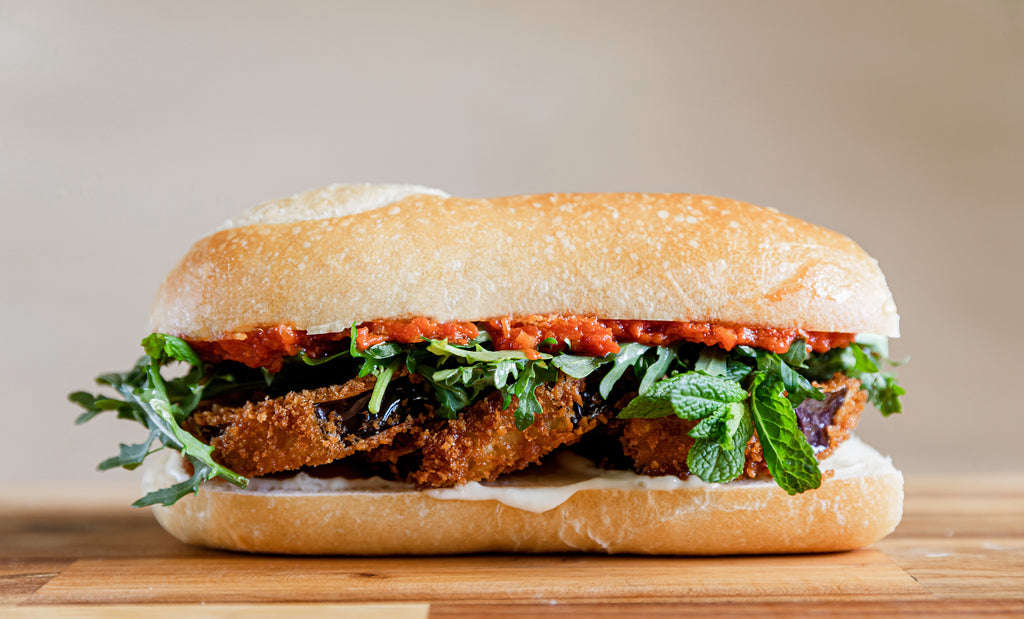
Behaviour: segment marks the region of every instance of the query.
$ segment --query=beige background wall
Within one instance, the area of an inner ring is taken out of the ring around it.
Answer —
[[[98,371],[127,368],[138,355],[146,312],[161,277],[192,241],[235,212],[259,201],[340,180],[403,181],[438,186],[458,195],[481,195],[562,190],[692,191],[724,195],[764,204],[850,234],[882,262],[903,315],[904,335],[894,353],[914,357],[900,374],[909,394],[904,415],[886,420],[868,413],[860,432],[910,471],[1020,469],[1021,391],[1022,235],[1024,215],[1024,3],[1015,1],[787,2],[376,2],[370,3],[0,2],[0,322],[6,347],[0,367],[5,413],[0,479],[117,481],[131,473],[94,474],[94,463],[116,451],[117,441],[138,440],[140,428],[105,418],[76,429],[64,393],[87,386]]]

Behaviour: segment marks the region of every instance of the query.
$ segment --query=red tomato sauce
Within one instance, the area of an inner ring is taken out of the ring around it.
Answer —
[[[794,340],[803,339],[811,351],[822,352],[853,343],[854,334],[721,324],[710,322],[686,322],[600,319],[588,316],[570,315],[532,315],[519,317],[507,316],[477,323],[467,322],[440,323],[426,318],[375,320],[357,326],[357,348],[364,349],[385,342],[415,343],[425,339],[446,339],[451,343],[464,344],[477,337],[482,329],[489,334],[496,350],[523,350],[529,358],[537,358],[540,352],[570,351],[574,354],[600,356],[618,352],[620,342],[635,342],[647,345],[670,345],[681,341],[694,342],[730,350],[737,346],[744,345],[780,353],[786,352]],[[314,358],[332,354],[349,346],[349,332],[312,335],[285,325],[230,335],[215,341],[187,340],[204,361],[213,363],[229,360],[239,362],[253,368],[264,367],[273,372],[279,371],[284,360],[302,351]]]

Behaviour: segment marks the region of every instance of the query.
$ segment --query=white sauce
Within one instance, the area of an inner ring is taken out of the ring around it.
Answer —
[[[536,470],[506,476],[495,482],[471,482],[454,487],[423,490],[424,494],[440,500],[467,500],[472,501],[495,500],[507,506],[531,512],[540,513],[556,508],[578,491],[592,489],[669,490],[690,486],[708,485],[695,477],[685,480],[672,476],[645,476],[629,471],[598,469],[590,460],[570,452],[561,452]]]
[[[539,513],[556,508],[578,491],[593,489],[618,489],[640,491],[697,488],[716,489],[724,485],[704,482],[694,476],[686,480],[673,476],[650,477],[629,471],[601,469],[585,458],[570,452],[562,452],[530,471],[510,474],[495,482],[471,482],[451,488],[422,490],[425,495],[441,500],[486,501],[495,500],[509,507]],[[416,491],[412,484],[390,481],[377,477],[365,479],[321,478],[299,473],[287,478],[251,479],[247,489],[241,490],[225,482],[214,481],[219,491],[283,494],[295,494],[355,492],[403,492]],[[819,464],[821,471],[834,470],[834,479],[882,474],[892,470],[892,462],[854,436],[837,448],[832,456]],[[178,481],[188,478],[176,453],[169,449],[152,457],[166,456],[165,468]],[[774,486],[773,479],[759,479],[733,481],[727,485]],[[150,481],[146,474],[143,481],[145,488]]]

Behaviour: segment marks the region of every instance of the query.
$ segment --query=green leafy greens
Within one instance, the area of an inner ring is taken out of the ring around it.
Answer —
[[[813,451],[799,428],[791,401],[783,395],[784,385],[781,379],[763,372],[759,372],[753,375],[751,405],[752,415],[767,466],[777,484],[792,495],[821,486],[821,475]]]
[[[231,377],[206,375],[204,367],[187,343],[178,338],[153,333],[141,342],[147,356],[141,358],[134,368],[126,373],[101,375],[96,383],[111,387],[121,395],[123,402],[83,392],[72,393],[68,399],[86,409],[75,422],[82,423],[105,411],[116,411],[119,418],[134,420],[149,429],[149,436],[141,444],[121,445],[119,454],[100,463],[101,470],[119,467],[134,469],[152,452],[168,447],[180,451],[193,466],[192,478],[167,488],[151,492],[132,504],[137,507],[158,504],[169,505],[190,492],[197,492],[201,483],[219,476],[242,488],[248,483],[245,478],[218,464],[212,458],[213,449],[182,428],[182,423],[196,407],[209,387],[216,387],[218,382],[231,382]],[[165,380],[159,370],[172,360],[192,364],[188,373],[176,379]]]
[[[895,374],[879,371],[882,364],[899,365],[888,360],[888,351],[880,346],[862,342],[852,344],[845,348],[835,348],[825,353],[807,358],[804,375],[812,380],[827,380],[838,372],[861,381],[863,389],[868,392],[869,401],[885,416],[902,412],[902,408],[899,397],[905,394],[905,389],[897,384]]]
[[[810,381],[827,381],[838,371],[860,380],[870,399],[885,415],[901,411],[898,397],[906,392],[895,383],[895,375],[879,372],[878,364],[889,361],[885,350],[863,342],[822,354],[808,353],[804,342],[797,339],[783,355],[742,345],[729,353],[717,347],[689,346],[686,354],[679,349],[661,348],[656,350],[637,344],[624,344],[619,355],[612,355],[612,368],[601,381],[601,395],[607,399],[614,385],[631,366],[642,381],[637,395],[618,415],[619,419],[654,418],[675,415],[681,419],[699,421],[688,433],[695,441],[686,458],[690,472],[707,482],[724,483],[735,479],[743,473],[746,445],[756,429],[766,463],[777,484],[792,495],[821,486],[821,475],[812,449],[799,427],[794,408],[807,399],[824,400],[825,394]],[[662,355],[671,350],[671,363],[652,362],[652,355]],[[652,369],[662,375],[648,382]]]
[[[756,430],[767,466],[780,487],[793,494],[819,487],[821,479],[814,453],[798,426],[794,408],[808,398],[822,399],[826,396],[810,381],[828,381],[837,371],[860,380],[870,399],[886,416],[901,411],[899,397],[905,393],[892,374],[878,370],[889,359],[884,342],[865,341],[821,354],[807,352],[803,341],[797,340],[784,355],[742,346],[730,351],[688,342],[665,347],[621,343],[619,352],[598,358],[562,352],[547,353],[493,350],[486,332],[464,345],[429,339],[417,344],[384,343],[359,350],[353,324],[349,347],[335,354],[315,359],[303,352],[286,361],[279,374],[247,368],[236,363],[204,364],[183,339],[155,333],[141,341],[146,354],[127,372],[101,375],[96,383],[114,389],[121,399],[77,391],[68,398],[85,410],[75,421],[80,424],[106,411],[141,424],[150,431],[143,443],[121,446],[118,454],[100,463],[100,469],[137,467],[149,454],[164,448],[179,450],[195,471],[190,479],[142,497],[134,505],[170,504],[197,490],[202,482],[218,477],[244,488],[248,480],[213,461],[211,448],[182,427],[201,401],[231,392],[281,392],[371,375],[376,378],[368,406],[369,414],[378,415],[388,384],[400,369],[419,374],[431,385],[439,416],[450,419],[494,388],[500,393],[504,409],[514,406],[515,425],[520,431],[530,426],[542,409],[535,393],[537,386],[556,380],[560,372],[577,379],[593,377],[599,396],[614,403],[625,395],[636,394],[618,414],[620,419],[657,418],[672,415],[695,422],[688,435],[695,440],[686,458],[690,472],[707,482],[726,483],[743,474],[746,446]],[[167,380],[160,371],[175,361],[189,365],[186,374]],[[551,349],[558,343],[552,340],[541,343]]]

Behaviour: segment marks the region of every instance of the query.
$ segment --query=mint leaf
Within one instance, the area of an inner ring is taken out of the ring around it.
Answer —
[[[708,438],[697,438],[687,456],[687,466],[691,473],[706,482],[713,483],[727,483],[736,479],[743,473],[745,462],[745,452],[739,449],[729,450],[724,450],[716,440]]]
[[[744,400],[748,395],[739,384],[720,377],[710,376],[697,372],[687,372],[659,382],[646,392],[633,399],[617,416],[622,419],[639,418],[657,418],[672,413],[683,419],[701,419],[716,412],[727,404]]]
[[[743,403],[732,403],[715,415],[704,420],[689,434],[696,439],[687,456],[687,465],[691,473],[705,481],[713,483],[726,483],[735,479],[742,475],[746,460],[746,444],[754,433],[750,413]],[[704,424],[713,418],[716,420],[710,425],[718,432],[712,432],[697,437],[694,432]]]
[[[727,483],[736,479],[743,473],[745,462],[745,453],[741,450],[723,450],[717,441],[707,438],[698,438],[694,443],[687,455],[687,466],[690,472],[705,482],[714,483]]]
[[[719,443],[723,449],[730,450],[738,447],[744,449],[753,434],[753,426],[749,409],[743,402],[730,404],[726,409],[721,421],[724,431],[719,437]]]
[[[755,359],[757,370],[777,378],[782,381],[791,404],[797,406],[806,399],[810,398],[820,400],[825,398],[821,390],[816,388],[801,374],[790,365],[784,357],[769,351],[742,346],[737,348],[737,352],[741,355]],[[806,350],[802,357],[799,352],[802,345],[802,340],[796,340],[785,355],[792,360],[799,360],[802,364],[806,358]]]
[[[742,401],[726,405],[718,411],[702,420],[687,434],[693,438],[703,438],[716,439],[723,449],[729,450],[733,449],[738,441],[745,446],[750,439],[753,431],[748,407]],[[742,430],[749,425],[749,431]]]
[[[628,404],[617,416],[620,419],[628,419],[639,418],[652,419],[659,418],[674,414],[675,411],[670,400],[666,398],[656,398],[645,396],[637,396],[631,400]]]
[[[781,394],[784,388],[781,379],[759,372],[754,377],[752,385],[751,410],[753,421],[767,466],[778,485],[791,495],[821,486],[821,475],[813,451],[799,427],[791,402]]]
[[[724,406],[707,417],[703,418],[696,426],[691,429],[688,435],[693,438],[705,438],[718,437],[725,431],[723,421],[728,407]]]

